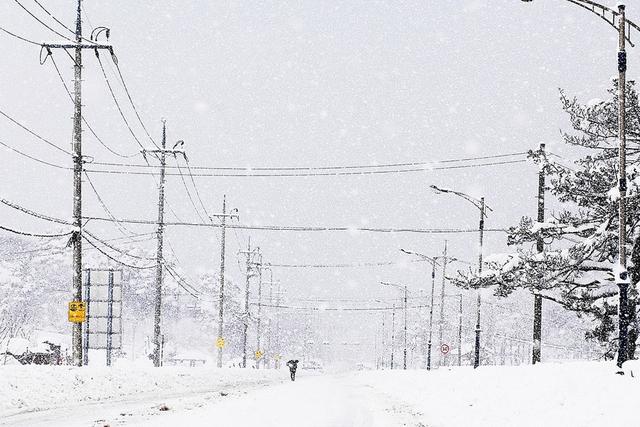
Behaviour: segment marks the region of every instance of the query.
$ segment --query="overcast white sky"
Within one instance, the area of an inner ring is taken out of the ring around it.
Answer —
[[[569,127],[558,102],[558,87],[585,100],[602,96],[616,70],[617,35],[609,25],[566,1],[538,0],[526,4],[516,0],[402,1],[314,1],[276,2],[111,0],[107,2],[86,0],[85,35],[95,26],[107,25],[122,70],[143,118],[157,140],[160,135],[160,118],[168,119],[169,145],[181,138],[193,165],[222,166],[317,166],[429,161],[527,151],[543,140],[554,153],[568,153],[560,140],[559,129]],[[476,228],[479,213],[463,200],[433,194],[427,186],[434,184],[484,196],[494,211],[487,220],[488,228],[513,226],[522,215],[535,215],[536,168],[528,163],[483,168],[352,177],[264,178],[195,178],[209,212],[220,212],[223,193],[231,206],[239,209],[242,223],[259,224],[441,228]],[[267,263],[338,263],[401,260],[400,246],[435,255],[447,237],[452,255],[471,261],[476,260],[476,234],[438,235],[343,233],[239,232],[242,242],[249,235],[262,249]],[[1,109],[67,149],[71,138],[73,109],[50,62],[38,65],[38,48],[0,33]],[[276,275],[293,296],[394,296],[377,284],[381,279],[404,283],[415,289],[424,286],[427,267],[415,264],[407,268],[320,270],[277,270]],[[71,218],[71,174],[3,151],[3,171],[0,186],[2,197],[54,216]],[[84,115],[110,146],[127,154],[138,150],[114,107],[92,51],[85,51]],[[155,219],[157,192],[149,176],[99,176],[92,179],[108,205],[118,217]],[[196,277],[201,269],[218,268],[218,231],[170,227],[167,234],[190,277]],[[71,158],[46,146],[0,117],[0,140],[39,158],[71,166]],[[11,0],[0,4],[0,26],[36,41],[58,41]],[[179,177],[168,178],[168,201],[182,220],[197,220]],[[33,231],[52,232],[52,225],[31,220],[7,208],[0,208],[0,224]],[[49,0],[41,2],[72,28],[74,16],[73,1]],[[83,151],[98,161],[121,161],[103,149],[85,130]],[[507,251],[505,234],[488,233],[485,253]],[[235,266],[236,237],[229,232],[229,276],[241,282],[241,270]],[[90,188],[85,184],[85,214],[105,216]],[[68,82],[72,79],[72,62],[62,51],[53,53]],[[89,227],[105,238],[119,236],[114,226],[90,222]],[[106,66],[123,107],[128,105],[111,66]],[[23,4],[62,32],[31,0],[21,0]],[[631,80],[637,75],[637,52],[631,48],[629,63]],[[627,16],[640,19],[640,10],[630,6]],[[133,113],[125,110],[131,123],[136,124]],[[141,232],[153,230],[143,226],[132,228]],[[145,134],[136,126],[141,142]]]

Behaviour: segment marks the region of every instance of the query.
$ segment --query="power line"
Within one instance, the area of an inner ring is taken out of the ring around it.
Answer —
[[[332,307],[328,308],[320,307],[301,307],[282,305],[261,304],[255,303],[251,303],[251,305],[259,305],[263,307],[273,308],[278,309],[286,309],[308,311],[316,311],[320,312],[325,311],[379,311],[398,310],[402,307]],[[416,305],[414,306],[408,306],[407,309],[413,309],[426,308],[430,305]]]
[[[70,42],[75,43],[75,40],[72,39],[64,35],[52,28],[47,24],[35,15],[23,5],[21,4],[19,0],[14,0],[16,4],[17,4],[34,19],[46,28],[57,35]]]
[[[1,141],[0,140],[0,145],[1,145],[10,150],[22,156],[30,159],[39,163],[47,165],[58,169],[71,170],[72,168],[59,165],[51,163],[47,161],[37,158],[12,147],[5,143]]]
[[[33,41],[9,31],[4,28],[0,27],[0,31],[1,31],[11,36],[27,43],[32,44],[37,46],[41,46],[41,44]]]
[[[197,215],[202,222],[205,222],[193,200],[191,193],[184,178],[182,171],[178,166],[179,175],[184,186],[187,195],[189,200]],[[178,162],[177,158],[175,162]],[[206,210],[205,213],[206,215]]]
[[[133,269],[150,269],[155,268],[155,265],[147,266],[137,266],[130,264],[124,262],[113,257],[104,251],[91,241],[88,239],[83,235],[84,240],[92,246],[92,247],[105,256],[109,259],[117,263]]]
[[[202,292],[191,285],[172,268],[167,264],[164,265],[166,270],[176,282],[179,286],[194,298],[199,299],[200,296],[196,295]],[[191,290],[187,289],[187,286],[192,289]]]
[[[34,256],[47,256],[63,254],[65,253],[65,248],[56,248],[59,250],[52,252],[51,246],[46,248],[41,248],[29,250],[12,252],[2,252],[3,258],[10,257],[16,258],[22,255],[27,255],[36,253],[41,252],[47,252],[46,254]],[[156,233],[144,233],[135,235],[130,238],[130,242],[135,243],[140,243],[154,239],[155,237],[140,239],[138,238],[152,234]],[[128,237],[118,237],[120,238],[107,239],[104,241],[114,241],[123,239]],[[96,250],[93,248],[88,248],[91,250]],[[83,251],[88,249],[83,248]],[[136,238],[136,240],[132,239]]]
[[[120,68],[118,62],[115,57],[115,55],[112,51],[112,61],[116,69],[122,85],[129,100],[133,110],[144,131],[152,143],[156,148],[161,149],[154,140],[147,129],[143,121],[133,100],[130,92],[123,76]]]
[[[310,232],[334,232],[338,231],[351,232],[370,232],[393,233],[410,233],[433,234],[475,233],[477,233],[479,229],[435,229],[413,228],[385,228],[363,227],[323,227],[301,226],[283,226],[226,224],[226,228],[232,228],[246,230],[285,231]],[[165,226],[183,226],[208,227],[221,228],[222,224],[208,223],[180,222],[165,222]],[[139,224],[157,225],[157,221],[132,219],[118,219],[119,222]],[[89,216],[83,216],[83,219],[101,221],[114,221],[108,218]],[[508,230],[501,228],[484,229],[485,232],[507,232]]]
[[[68,236],[72,234],[72,232],[61,233],[57,234],[42,234],[25,232],[13,229],[8,227],[2,226],[0,226],[0,229],[15,234],[32,237],[47,238],[52,238]]]
[[[33,1],[48,15],[57,23],[75,36],[75,31],[71,29],[65,24],[62,22],[54,15],[47,9],[37,0]],[[90,39],[84,38],[86,37],[81,36],[81,39],[87,42],[94,44],[96,44],[96,42]]]
[[[140,153],[136,152],[130,155],[122,154],[114,150],[105,143],[97,134],[93,128],[88,122],[83,114],[82,116],[83,122],[87,127],[91,133],[102,146],[110,152],[115,155],[122,158],[131,158],[140,155]],[[52,63],[60,79],[62,84],[72,103],[74,102],[74,100],[70,90],[66,82],[65,81],[52,53],[49,53]]]
[[[126,256],[137,259],[152,261],[156,258],[134,255],[127,252],[114,246],[99,238],[85,229],[82,233],[89,236],[93,239],[112,250]]]
[[[452,159],[439,160],[428,162],[392,163],[382,164],[330,166],[290,167],[223,167],[201,166],[191,166],[192,169],[197,170],[237,171],[247,172],[258,171],[270,171],[274,172],[283,171],[311,171],[334,170],[367,169],[402,168],[418,166],[431,166],[439,164],[458,163],[463,162],[483,160],[520,156],[528,153],[520,152],[515,153],[511,153]],[[96,162],[95,165],[108,166],[142,168],[158,168],[154,165],[114,163],[102,162]],[[167,168],[176,168],[176,166],[167,166]]]
[[[283,231],[316,232],[342,231],[351,232],[372,232],[395,233],[447,234],[456,233],[477,233],[478,229],[432,229],[410,228],[384,228],[362,227],[320,227],[298,226],[259,226],[232,224],[226,224],[226,228],[232,228],[250,230]],[[4,199],[0,199],[0,203],[4,204],[15,209],[41,219],[66,225],[72,225],[70,222],[42,214],[28,209]],[[170,222],[165,222],[165,226],[187,226],[208,227],[221,228],[222,224],[208,223]],[[118,222],[137,224],[157,225],[157,221],[129,219],[117,219]],[[82,219],[100,221],[113,222],[113,219],[101,217],[83,216]],[[485,229],[484,232],[507,232],[507,230],[502,228],[495,229]]]
[[[112,213],[103,200],[91,180],[89,175],[85,173],[86,178],[90,185],[104,211],[106,212],[108,216],[114,220],[117,226],[123,234],[134,234],[129,230],[123,225],[118,222],[116,218]]]
[[[122,118],[130,133],[138,145],[143,149],[144,147],[135,134],[124,114],[124,113],[116,97],[111,84],[109,80],[103,65],[100,56],[96,50],[96,56],[101,70],[104,78],[107,85],[112,98]]]
[[[37,0],[33,0],[41,9],[51,17],[54,21],[73,34],[75,34],[76,33],[65,24],[58,19]]]
[[[208,219],[210,217],[204,204],[200,195],[200,193],[196,184],[190,165],[189,161],[185,156],[185,162],[187,166],[188,170],[188,174],[191,180],[191,181],[196,193],[196,195],[204,212]]]
[[[71,152],[67,151],[56,144],[41,136],[23,124],[19,122],[15,119],[11,117],[6,113],[0,109],[0,114],[16,125],[18,126],[38,139],[59,151],[67,155],[71,155]]]
[[[426,259],[418,259],[420,260],[402,261],[371,262],[355,263],[349,263],[327,264],[276,264],[268,263],[269,267],[284,268],[347,268],[370,267],[400,265],[419,262],[426,262]]]
[[[330,176],[356,176],[373,175],[394,174],[444,170],[464,169],[482,167],[512,164],[523,163],[527,163],[529,160],[510,160],[512,161],[490,162],[465,165],[434,167],[426,167],[406,169],[375,170],[365,171],[324,172],[297,173],[246,173],[242,174],[238,173],[194,173],[193,177],[252,177],[257,178],[280,177],[307,177]],[[150,172],[97,169],[92,169],[87,172],[95,173],[124,175],[150,175]],[[178,174],[167,171],[166,176],[178,176]]]
[[[17,210],[40,219],[64,225],[72,226],[73,224],[71,222],[41,214],[34,211],[28,209],[4,199],[0,199],[0,203]]]

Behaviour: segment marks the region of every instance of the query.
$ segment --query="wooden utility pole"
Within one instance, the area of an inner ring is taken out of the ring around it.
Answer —
[[[246,277],[244,317],[243,334],[243,348],[242,367],[246,369],[247,365],[248,335],[248,331],[250,315],[249,307],[250,285],[250,281],[252,265],[252,255],[257,248],[252,250],[250,237],[249,236],[247,251],[241,251],[238,253],[246,255]]]
[[[394,354],[395,332],[395,314],[396,308],[395,304],[393,304],[392,309],[392,317],[391,338],[391,350],[390,365],[390,369],[393,370],[394,368]]]
[[[155,289],[156,293],[155,297],[154,316],[154,366],[157,367],[161,366],[162,358],[162,347],[161,322],[162,300],[163,276],[163,243],[164,221],[164,207],[165,203],[164,198],[165,174],[166,162],[166,123],[163,121],[163,126],[161,152],[159,153],[160,165],[160,174],[158,208],[157,241],[156,272]]]
[[[175,156],[179,154],[186,158],[185,152],[174,148],[184,141],[179,141],[173,149],[169,150],[166,149],[166,123],[163,119],[162,141],[162,145],[160,149],[150,150],[142,150],[143,157],[147,158],[147,154],[151,154],[157,157],[160,162],[160,175],[158,205],[157,236],[156,273],[155,286],[154,321],[154,335],[153,342],[154,346],[153,357],[154,366],[158,367],[162,366],[162,349],[164,337],[161,332],[162,297],[164,265],[163,248],[164,218],[165,196],[165,181],[166,155],[169,154]]]
[[[222,368],[222,362],[223,348],[225,344],[224,339],[224,304],[225,300],[224,295],[225,273],[225,262],[226,240],[226,218],[234,219],[233,218],[239,219],[238,213],[237,209],[233,209],[230,214],[226,214],[226,194],[223,198],[223,209],[221,214],[215,214],[211,215],[211,219],[216,218],[221,220],[221,249],[220,272],[219,295],[219,314],[217,346],[218,350],[217,359],[217,367]]]
[[[73,165],[73,223],[75,229],[72,236],[73,252],[73,280],[73,291],[72,298],[74,302],[82,302],[82,177],[83,167],[82,144],[82,49],[92,49],[96,51],[100,49],[106,49],[112,52],[112,46],[95,43],[83,43],[81,14],[82,10],[82,0],[78,0],[76,14],[75,43],[43,43],[42,47],[49,52],[53,49],[74,50],[74,104],[72,153]],[[72,330],[72,363],[76,366],[82,366],[83,360],[82,323],[73,323]]]
[[[541,346],[542,324],[542,297],[540,293],[544,285],[544,275],[540,275],[539,282],[534,292],[534,307],[533,338],[532,365],[541,361]],[[537,217],[538,224],[544,222],[545,218],[544,206],[545,186],[545,168],[543,164],[539,171],[538,180]],[[539,254],[544,251],[544,243],[543,238],[539,236],[536,243],[536,249]],[[539,151],[541,156],[544,157],[545,151],[545,144],[541,142]]]
[[[262,264],[262,256],[260,255],[260,262],[256,265],[258,274],[258,310],[256,324],[256,349],[255,353],[256,365],[256,369],[259,369],[260,365],[260,359],[264,353],[261,348],[262,322],[262,271],[263,267]]]
[[[272,311],[271,307],[269,311],[270,315],[268,317],[268,323],[267,344],[265,350],[265,355],[263,358],[263,366],[268,369],[269,366],[270,358],[274,357],[274,353],[272,345],[273,326]],[[273,305],[273,286],[275,283],[273,279],[273,270],[269,267],[268,267],[270,274],[270,280],[267,284],[269,285],[269,306]]]
[[[447,242],[445,239],[444,245],[444,249],[442,258],[443,262],[442,267],[442,277],[441,296],[440,307],[439,330],[439,340],[438,338],[439,347],[441,348],[443,344],[444,320],[445,293],[446,275],[446,269],[448,260],[447,253]],[[443,366],[443,360],[445,356],[442,352],[439,352],[439,356],[438,361],[439,366]]]
[[[433,311],[434,301],[435,281],[436,273],[435,275],[436,263],[436,258],[430,259],[432,264],[431,279],[431,289],[429,311],[429,332],[427,348],[427,370],[431,370],[432,339],[433,331]]]

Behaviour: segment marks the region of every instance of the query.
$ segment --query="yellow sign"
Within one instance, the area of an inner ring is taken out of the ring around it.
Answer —
[[[220,349],[224,348],[225,344],[225,339],[221,337],[218,337],[216,341],[216,347]]]
[[[275,358],[275,360],[279,361],[281,359],[281,355],[277,354],[279,355],[277,355],[273,358]]]
[[[255,357],[257,361],[258,360],[262,358],[263,354],[264,353],[259,350],[258,349],[255,353]]]
[[[73,301],[69,302],[68,311],[68,318],[69,322],[78,323],[83,323],[86,319],[86,306],[84,302],[80,301]]]

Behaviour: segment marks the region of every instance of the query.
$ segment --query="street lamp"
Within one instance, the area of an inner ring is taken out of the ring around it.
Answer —
[[[400,285],[392,283],[384,282],[379,282],[383,285],[388,286],[392,286],[404,291],[404,302],[403,300],[404,308],[404,338],[403,359],[403,369],[406,370],[407,368],[407,295],[408,291],[406,285]]]
[[[438,193],[448,193],[456,195],[468,201],[475,207],[480,210],[479,233],[478,277],[480,278],[482,271],[483,243],[484,221],[486,214],[486,209],[493,210],[485,204],[484,197],[481,197],[480,200],[474,198],[464,193],[452,190],[439,188],[433,184],[429,187]],[[480,332],[481,298],[480,287],[477,288],[477,314],[475,334],[475,347],[474,368],[478,367],[480,363]]]
[[[602,19],[618,31],[618,57],[617,62],[619,75],[618,82],[618,100],[619,170],[618,182],[619,198],[618,214],[619,218],[618,243],[619,265],[616,279],[619,289],[619,346],[617,363],[619,367],[627,360],[628,352],[628,329],[630,321],[628,310],[628,293],[629,279],[626,267],[626,210],[625,199],[627,191],[626,172],[626,119],[625,115],[626,101],[626,71],[627,67],[626,52],[626,42],[633,46],[626,30],[630,33],[632,27],[640,32],[640,27],[626,18],[625,4],[618,4],[618,11],[614,10],[590,0],[565,0],[593,13]],[[533,0],[520,0],[524,2],[530,2]]]

